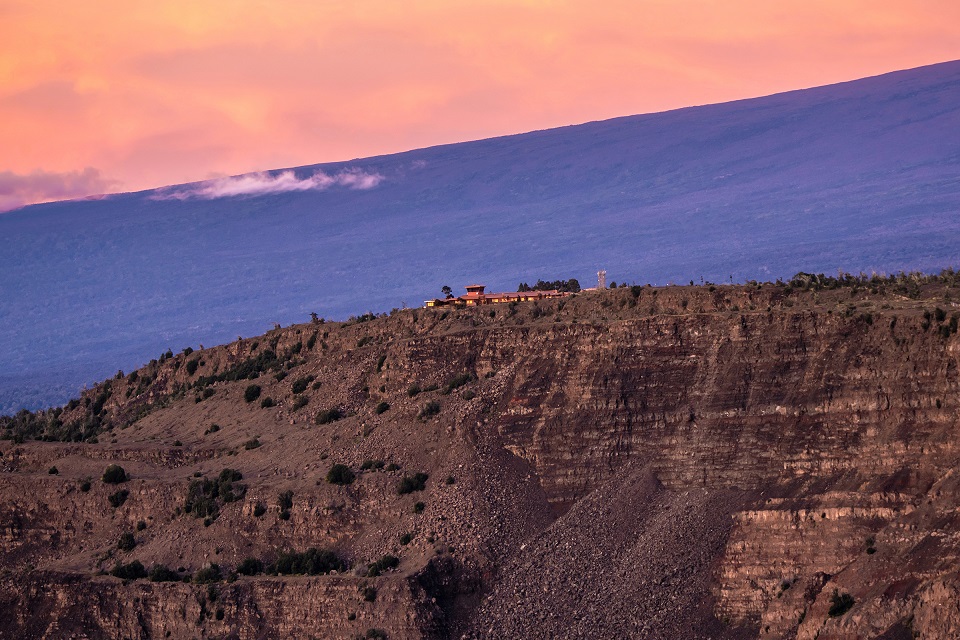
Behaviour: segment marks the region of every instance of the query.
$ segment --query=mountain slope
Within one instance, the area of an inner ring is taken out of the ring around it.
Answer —
[[[0,292],[0,409],[42,405],[66,399],[78,385],[139,364],[165,350],[258,333],[274,322],[301,320],[311,311],[334,317],[418,304],[447,284],[457,287],[477,279],[498,290],[541,278],[574,277],[589,283],[598,267],[605,267],[613,280],[640,273],[640,282],[777,278],[801,271],[938,269],[954,262],[960,222],[960,62],[951,62],[843,84],[742,101],[625,118],[359,160],[298,168],[293,175],[272,174],[251,179],[282,192],[240,195],[245,185],[231,180],[88,200],[39,205],[1,215]]]
[[[799,280],[783,285],[621,288],[535,303],[480,308],[408,310],[352,323],[306,323],[171,358],[103,382],[63,408],[0,424],[0,638],[119,637],[357,638],[436,639],[641,637],[738,639],[955,638],[960,630],[960,420],[960,313],[943,302],[960,298],[960,274],[925,279]],[[281,566],[281,556],[313,547],[330,552],[344,564],[312,571]],[[135,561],[154,574],[154,581],[126,573]],[[834,593],[846,595],[846,610],[833,609]]]

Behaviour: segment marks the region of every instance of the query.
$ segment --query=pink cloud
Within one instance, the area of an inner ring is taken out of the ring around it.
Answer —
[[[58,173],[39,170],[25,175],[17,174],[10,171],[0,171],[0,211],[6,211],[33,203],[74,198],[103,193],[110,190],[118,185],[117,181],[103,178],[98,170],[90,166],[80,171],[74,171]]]

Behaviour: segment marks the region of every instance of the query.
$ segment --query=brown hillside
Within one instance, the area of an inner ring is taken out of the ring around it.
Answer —
[[[276,329],[263,336],[169,358],[104,382],[64,409],[0,421],[0,596],[0,638],[59,637],[410,638],[869,638],[951,638],[960,635],[958,348],[959,287],[947,276],[907,285],[865,280],[837,288],[767,285],[616,289],[546,302],[454,310],[407,310],[345,323],[311,323]],[[148,571],[165,566],[179,582],[109,574],[136,560]],[[332,550],[339,565],[297,565],[285,551]],[[356,479],[340,486],[326,481],[334,464],[346,465]],[[110,463],[121,465],[130,479],[111,485],[100,478]],[[267,572],[250,571],[250,558],[262,561]],[[429,476],[418,491],[415,473]]]

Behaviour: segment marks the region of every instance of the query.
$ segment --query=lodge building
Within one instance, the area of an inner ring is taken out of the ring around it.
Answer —
[[[558,290],[491,293],[485,293],[485,285],[479,284],[465,286],[467,293],[458,297],[450,296],[446,298],[439,298],[425,301],[425,307],[453,306],[458,307],[533,301],[551,298],[566,297],[569,293],[556,291]]]

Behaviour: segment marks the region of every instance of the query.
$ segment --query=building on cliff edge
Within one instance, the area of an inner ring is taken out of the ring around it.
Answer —
[[[566,292],[560,292],[556,290],[494,293],[485,293],[485,285],[479,284],[465,286],[467,293],[461,296],[455,297],[451,294],[444,298],[439,298],[425,301],[424,306],[428,307],[451,306],[455,307],[476,306],[491,304],[498,304],[514,302],[522,302],[564,297],[571,295]]]

